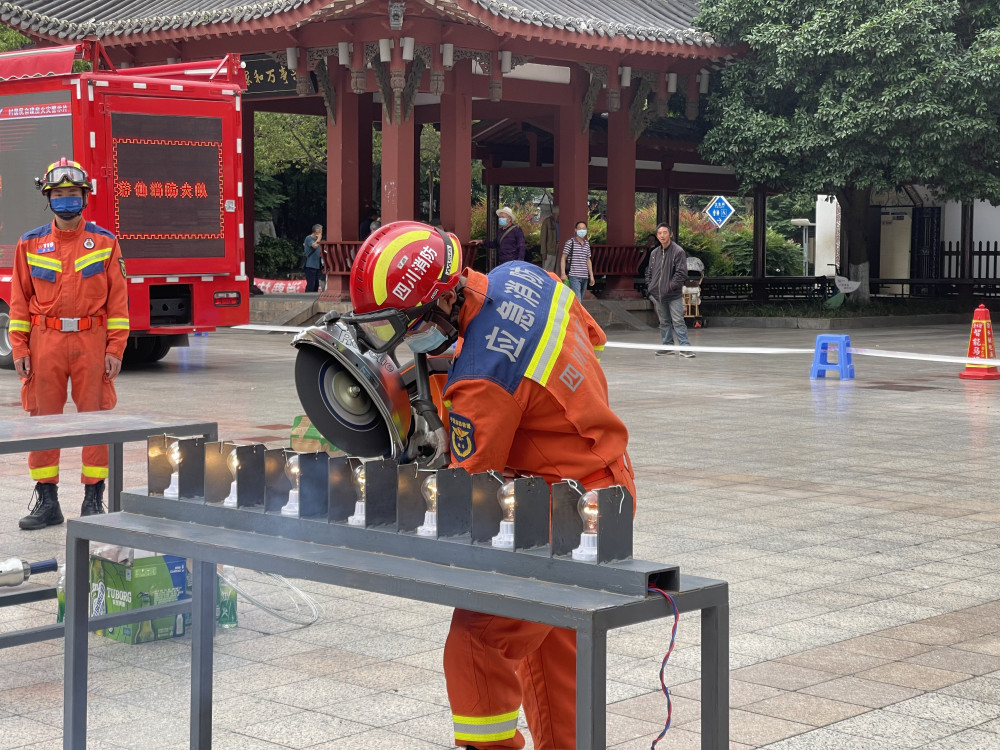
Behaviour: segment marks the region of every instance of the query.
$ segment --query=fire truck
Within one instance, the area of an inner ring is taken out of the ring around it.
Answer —
[[[64,155],[80,163],[92,179],[92,189],[84,217],[116,234],[125,260],[129,294],[130,337],[125,356],[127,362],[151,362],[163,358],[172,346],[187,346],[189,334],[249,322],[249,286],[244,259],[241,93],[247,85],[239,56],[229,55],[219,61],[116,69],[97,41],[0,54],[0,367],[13,367],[8,332],[13,253],[20,235],[53,220],[44,198],[35,188],[33,179],[43,175],[47,165]]]

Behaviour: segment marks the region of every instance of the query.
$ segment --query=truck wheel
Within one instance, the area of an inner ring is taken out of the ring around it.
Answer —
[[[157,336],[155,337],[150,337],[152,345],[147,361],[152,363],[162,360],[169,352],[171,348],[170,342],[165,339],[167,337]]]
[[[10,321],[9,306],[4,302],[0,301],[0,368],[7,369],[13,369],[13,364],[12,347],[9,336],[9,325]]]

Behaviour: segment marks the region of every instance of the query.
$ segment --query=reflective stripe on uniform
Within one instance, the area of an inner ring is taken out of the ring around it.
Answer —
[[[594,347],[594,353],[598,360],[600,360],[603,353],[605,349],[605,345],[601,344]]]
[[[26,255],[26,259],[29,265],[59,272],[62,272],[62,264],[60,260],[28,252]]]
[[[35,468],[29,470],[30,478],[36,481],[57,477],[59,473],[59,466],[54,466]]]
[[[552,298],[548,319],[545,328],[524,376],[544,386],[546,385],[554,365],[560,354],[570,318],[570,308],[576,295],[565,285],[557,285]]]
[[[30,329],[30,321],[25,320],[21,320],[11,319],[8,326],[9,330],[14,331],[19,331],[28,332]]]
[[[493,716],[474,717],[453,715],[455,741],[472,742],[484,742],[499,741],[512,738],[516,733],[518,717],[518,710],[507,713]]]
[[[107,327],[110,330],[119,329],[128,330],[130,326],[129,325],[129,318],[108,318]]]
[[[82,465],[82,470],[81,472],[84,477],[102,479],[106,479],[109,474],[109,470],[107,466],[102,466],[104,467]]]
[[[112,255],[112,248],[104,248],[87,254],[75,260],[75,270],[78,272],[90,265],[97,262],[106,260]]]

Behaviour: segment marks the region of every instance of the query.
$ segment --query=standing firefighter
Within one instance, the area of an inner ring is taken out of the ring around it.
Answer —
[[[16,372],[22,379],[22,406],[31,416],[61,414],[67,398],[67,382],[72,381],[72,397],[79,413],[113,409],[117,400],[113,380],[118,375],[129,329],[125,267],[115,235],[81,217],[92,185],[81,165],[63,158],[48,168],[44,177],[36,181],[55,216],[53,223],[28,232],[20,238],[15,253],[11,294],[10,335]],[[30,513],[19,521],[20,529],[33,530],[64,522],[58,499],[59,450],[29,452],[29,470],[36,484]],[[85,486],[81,515],[102,514],[105,480],[108,474],[108,447],[104,445],[83,447],[81,480]]]
[[[449,410],[451,464],[473,473],[494,470],[510,475],[541,476],[549,485],[568,477],[579,480],[589,489],[623,484],[635,496],[632,470],[626,457],[627,429],[609,407],[607,384],[596,353],[604,347],[605,336],[568,288],[550,274],[525,262],[511,261],[485,275],[469,269],[461,273],[460,246],[455,237],[414,222],[399,222],[382,227],[362,246],[352,270],[351,293],[362,337],[376,345],[391,338],[406,342],[413,352],[440,353],[457,340],[458,346],[443,396]],[[445,648],[444,665],[457,745],[478,748],[523,748],[525,741],[516,726],[519,706],[523,705],[536,750],[570,750],[575,748],[576,648],[574,631],[456,609]]]

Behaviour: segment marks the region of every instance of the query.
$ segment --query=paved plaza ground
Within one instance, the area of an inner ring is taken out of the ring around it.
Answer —
[[[1000,382],[962,381],[959,365],[859,357],[856,381],[809,381],[810,355],[701,354],[690,360],[609,348],[604,358],[613,404],[629,428],[638,489],[635,557],[679,564],[683,572],[729,580],[731,596],[731,747],[735,750],[1000,750],[1000,509],[996,477],[1000,447],[996,439]],[[452,745],[441,660],[451,611],[443,607],[305,582],[324,610],[319,624],[298,630],[241,600],[238,629],[217,634],[213,746],[218,750],[339,749],[428,750]],[[218,420],[221,437],[283,444],[299,407],[293,384],[293,355],[288,336],[229,331],[192,339],[192,348],[173,352],[158,366],[121,375],[119,411]],[[94,750],[179,750],[187,746],[190,637],[130,647],[91,636],[88,747]],[[667,621],[613,631],[608,637],[608,747],[624,750],[648,749],[667,715],[656,675],[670,635]],[[62,642],[55,641],[0,651],[0,750],[62,748]],[[0,466],[0,557],[64,557],[64,526],[28,533],[16,529],[32,491],[23,456],[1,456]],[[674,696],[674,725],[658,747],[670,750],[699,748],[699,621],[696,614],[681,617],[677,648],[665,674]],[[856,346],[939,354],[964,355],[967,325],[854,331]],[[692,333],[694,345],[811,347],[816,335],[807,331],[708,328]],[[0,610],[0,632],[53,622],[54,601]],[[68,516],[79,514],[78,449],[64,452],[61,497]],[[0,378],[0,418],[21,416],[16,379],[12,372]],[[248,570],[239,577],[267,602],[288,601],[277,585]],[[144,486],[142,447],[126,446],[126,487]],[[611,335],[612,340],[655,344],[653,330]]]

